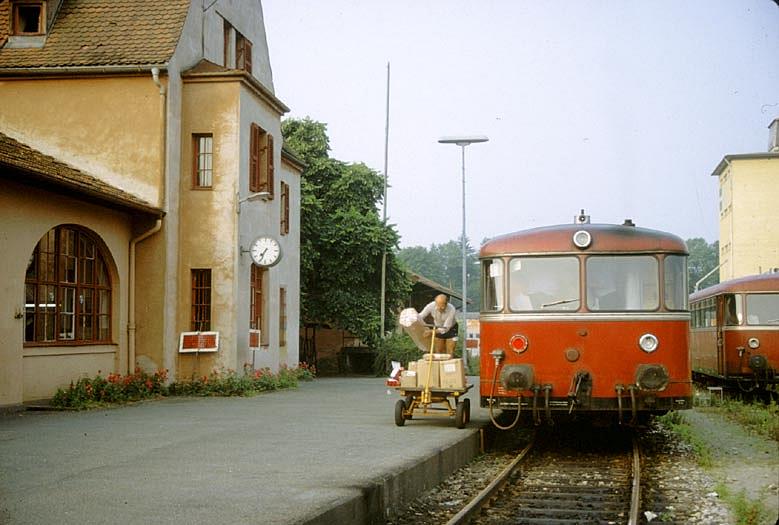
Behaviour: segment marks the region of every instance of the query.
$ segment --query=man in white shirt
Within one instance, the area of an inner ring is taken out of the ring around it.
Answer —
[[[448,297],[443,294],[437,295],[434,301],[427,304],[419,314],[419,320],[423,323],[428,316],[432,316],[435,336],[435,352],[453,354],[455,349],[458,336],[458,325],[455,320],[456,310],[448,301]]]

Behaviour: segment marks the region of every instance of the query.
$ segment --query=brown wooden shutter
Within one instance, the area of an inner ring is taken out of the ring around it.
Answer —
[[[274,190],[275,186],[274,181],[274,150],[273,135],[267,134],[267,191],[270,193],[271,197],[274,195]]]
[[[244,62],[243,66],[244,70],[251,74],[252,72],[252,46],[251,42],[244,38]]]
[[[250,151],[249,155],[250,159],[249,174],[249,188],[250,192],[256,192],[260,191],[260,178],[259,174],[260,170],[260,164],[259,160],[260,150],[260,127],[253,123],[251,126],[250,137]]]

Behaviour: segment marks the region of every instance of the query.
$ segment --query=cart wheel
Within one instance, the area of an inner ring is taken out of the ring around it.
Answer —
[[[455,418],[455,424],[456,428],[460,429],[464,428],[467,422],[466,420],[467,408],[464,402],[459,402],[456,407]]]
[[[404,426],[405,422],[405,418],[404,413],[406,406],[405,400],[401,399],[396,402],[395,408],[395,424],[398,426]]]
[[[471,417],[471,406],[470,399],[466,398],[461,402],[465,405],[464,409],[465,415],[465,424],[469,424]]]

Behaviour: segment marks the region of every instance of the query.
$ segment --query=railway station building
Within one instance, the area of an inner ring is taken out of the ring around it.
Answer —
[[[779,117],[769,125],[769,146],[767,152],[746,153],[725,155],[711,174],[719,179],[719,259],[722,264],[719,274],[720,282],[740,277],[770,272],[779,272],[779,208],[776,204],[779,200]]]
[[[172,380],[205,375],[215,368],[239,369],[246,364],[274,369],[298,364],[299,284],[299,206],[301,162],[283,147],[279,119],[289,108],[275,95],[260,0],[34,0],[0,0],[0,329],[0,407],[51,397],[56,390],[83,376],[167,369]],[[279,245],[280,258],[266,264],[254,264],[250,251],[255,239],[268,237]]]

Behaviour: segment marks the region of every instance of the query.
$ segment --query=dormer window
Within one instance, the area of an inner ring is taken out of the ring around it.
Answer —
[[[30,2],[20,1],[12,3],[12,34],[18,36],[32,36],[43,35],[45,32],[45,8],[43,2]]]

